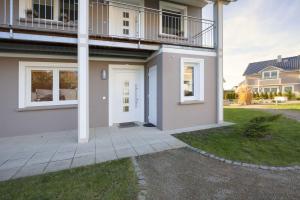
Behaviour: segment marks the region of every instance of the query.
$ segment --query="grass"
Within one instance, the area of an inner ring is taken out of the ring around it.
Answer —
[[[135,175],[133,167],[129,159],[124,159],[122,160],[116,161],[84,167],[67,170],[41,175],[13,180],[2,182],[0,182],[0,200],[19,200],[23,199],[42,200],[54,199],[73,200],[81,200],[86,199],[91,200],[95,199],[108,200],[132,200],[137,198],[137,179]]]
[[[267,105],[266,108],[275,109],[281,109],[290,110],[299,111],[300,113],[300,104],[279,104],[277,105]]]
[[[251,119],[258,116],[266,116],[272,114],[257,110],[228,108],[224,110],[225,120],[236,123],[236,125],[229,127],[186,133],[176,135],[176,137],[193,146],[214,154],[221,157],[228,159],[250,163],[259,164],[278,166],[299,165],[300,163],[300,124],[299,122],[282,117],[277,121],[271,123],[271,137],[267,139],[255,139],[247,138],[241,134],[245,123]]]

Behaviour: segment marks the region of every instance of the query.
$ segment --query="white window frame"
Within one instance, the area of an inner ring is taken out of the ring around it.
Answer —
[[[265,80],[275,80],[279,78],[279,70],[272,70],[268,71],[263,71],[262,74],[262,78]],[[276,72],[277,74],[276,78],[271,78],[271,74],[272,72]],[[270,78],[266,78],[265,74],[268,73],[270,74]]]
[[[183,12],[182,16],[187,16],[187,6],[179,5],[180,4],[171,3],[163,1],[160,1],[159,4],[160,13],[159,28],[159,34],[162,35],[177,37],[176,35],[168,34],[162,32],[163,28],[162,27],[162,11],[163,9],[172,10],[178,12]],[[184,32],[184,36],[186,39],[187,35],[187,31],[188,31],[187,25],[187,21],[186,17],[183,17],[183,28],[182,26]]]
[[[33,0],[19,0],[19,17],[22,18],[26,18],[26,9],[31,9],[33,12]],[[59,21],[60,7],[60,0],[52,0],[53,6],[53,20],[46,19],[48,20],[46,21]],[[42,17],[41,19],[43,19]]]
[[[59,71],[78,71],[78,67],[77,63],[66,63],[44,62],[28,62],[20,61],[19,64],[19,107],[20,109],[28,107],[45,106],[69,105],[78,104],[78,100],[62,100],[64,101],[59,100]],[[53,70],[53,101],[43,102],[31,102],[31,70]]]
[[[290,87],[292,88],[292,91],[290,92],[294,93],[294,85],[287,85],[283,86],[283,88],[282,93],[286,93],[285,90],[285,88]]]
[[[271,92],[271,88],[272,89],[276,88],[277,91],[276,92],[277,94],[280,90],[279,91],[279,87],[263,87],[262,90],[263,93],[265,93],[265,89],[270,89],[270,90],[269,94]]]
[[[190,101],[204,101],[204,59],[186,58],[181,58],[180,75],[180,99],[181,103],[187,102]],[[194,78],[193,76],[194,84],[194,96],[188,96],[190,97],[185,96],[184,91],[184,69],[185,63],[190,63],[194,64]]]

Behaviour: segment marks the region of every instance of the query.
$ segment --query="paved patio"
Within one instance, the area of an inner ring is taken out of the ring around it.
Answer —
[[[90,142],[86,144],[77,144],[77,131],[68,131],[42,134],[38,135],[23,136],[7,138],[0,138],[0,181],[12,179],[27,176],[36,175],[71,168],[103,162],[117,159],[154,153],[166,150],[180,148],[187,145],[168,134],[155,128],[136,127],[132,128],[125,128],[121,129],[116,127],[110,128],[100,128],[92,129],[90,137]]]

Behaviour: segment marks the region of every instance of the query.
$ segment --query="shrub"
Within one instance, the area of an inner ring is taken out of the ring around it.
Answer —
[[[280,113],[279,115],[265,116],[260,117],[256,117],[250,120],[244,127],[243,135],[250,138],[262,138],[269,134],[270,126],[269,122],[272,122],[277,120],[281,117]]]
[[[251,104],[253,96],[252,89],[246,85],[242,85],[240,86],[239,86],[237,90],[238,98],[238,104],[243,105],[247,105]]]

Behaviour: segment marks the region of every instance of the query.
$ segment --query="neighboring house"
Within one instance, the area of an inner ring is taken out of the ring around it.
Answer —
[[[300,56],[298,56],[283,58],[279,55],[278,58],[273,60],[264,61],[252,63],[249,64],[245,72],[244,71],[245,80],[244,84],[250,86],[253,90],[253,92],[257,92],[270,93],[270,92],[277,93],[281,92],[282,94],[287,93],[290,91],[298,96],[300,93]]]
[[[148,0],[125,0],[121,2],[100,0],[0,0],[0,111],[0,136],[14,136],[74,129],[78,128],[78,142],[88,142],[90,128],[107,127],[120,123],[131,122],[151,123],[164,130],[195,127],[200,125],[222,123],[223,119],[223,52],[223,4],[227,4],[232,0],[174,0],[170,1]],[[214,3],[214,21],[202,19],[202,9],[210,2]]]

